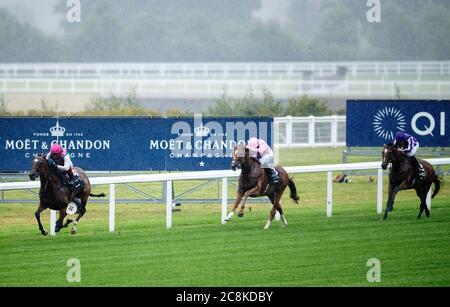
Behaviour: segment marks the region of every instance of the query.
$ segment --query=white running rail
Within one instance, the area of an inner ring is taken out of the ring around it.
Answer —
[[[115,231],[115,184],[126,183],[167,182],[166,197],[166,228],[172,228],[172,191],[171,186],[173,181],[184,180],[215,179],[222,179],[222,188],[221,221],[223,224],[227,213],[228,201],[227,189],[228,185],[228,178],[234,178],[238,177],[240,173],[229,170],[223,170],[219,171],[189,172],[140,175],[109,177],[99,177],[90,179],[92,185],[110,185],[109,228],[110,233]],[[377,201],[377,214],[382,214],[383,188],[383,173],[380,162],[367,162],[363,163],[344,164],[289,167],[284,168],[289,174],[327,172],[327,216],[331,218],[333,205],[332,196],[332,173],[336,171],[369,170],[378,170]],[[12,182],[12,183],[0,183],[0,191],[11,190],[38,189],[41,182]],[[442,158],[440,159],[431,159],[427,160],[433,165],[450,165],[450,158]],[[50,209],[51,213],[50,234],[55,235],[54,229],[56,220],[56,211]],[[431,198],[429,192],[428,205],[431,206]]]

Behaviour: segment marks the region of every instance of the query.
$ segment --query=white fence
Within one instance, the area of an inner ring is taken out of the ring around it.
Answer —
[[[178,173],[156,174],[127,176],[111,177],[100,177],[91,179],[91,185],[110,185],[109,222],[109,232],[115,232],[115,184],[126,183],[167,182],[166,197],[166,228],[172,228],[172,185],[173,181],[182,180],[221,179],[222,183],[221,223],[224,224],[227,213],[228,201],[228,179],[238,177],[240,173],[227,170],[221,171],[191,172]],[[382,214],[383,198],[383,172],[380,166],[380,162],[370,162],[366,163],[361,163],[330,165],[305,166],[297,167],[286,167],[286,171],[291,174],[298,173],[304,173],[327,172],[327,199],[326,210],[328,218],[332,216],[333,204],[332,176],[333,171],[372,170],[378,170],[377,200],[376,205],[378,214]],[[0,191],[9,190],[35,189],[39,188],[40,182],[16,182],[12,183],[0,183]],[[450,158],[444,158],[442,159],[433,159],[427,160],[434,165],[446,165],[450,164]],[[51,213],[50,235],[56,235],[54,230],[56,219],[56,211],[50,209]],[[428,199],[428,205],[431,206],[431,198],[429,192]]]
[[[338,116],[316,117],[312,116],[306,117],[294,117],[288,116],[286,117],[278,117],[274,118],[275,143],[280,148],[317,147],[329,147],[346,146],[346,116]]]
[[[274,97],[280,99],[289,99],[306,95],[315,97],[338,98],[395,98],[398,93],[411,99],[445,99],[450,97],[450,81],[438,80],[434,81],[417,81],[367,80],[363,81],[357,80],[303,80],[223,79],[99,79],[0,79],[0,89],[2,93],[37,94],[74,94],[110,96],[108,95],[124,96],[134,93],[138,98],[183,99],[219,99],[225,92],[229,97],[240,98],[245,97],[251,90],[256,98],[263,98],[263,90],[269,90]]]
[[[428,76],[450,76],[450,61],[424,61],[420,62],[273,62],[259,63],[255,62],[243,63],[126,63],[0,63],[0,78],[80,78],[84,79],[107,78],[125,79],[130,78],[142,78],[171,79],[175,77],[187,78],[228,79],[236,78],[243,79],[263,79],[284,78],[291,79],[334,76],[342,72],[354,78],[369,76],[416,76],[416,81]]]
[[[444,99],[450,97],[450,60],[441,62],[391,62],[277,63],[149,63],[145,64],[133,63],[78,63],[0,64],[0,90],[4,93],[17,93],[111,95],[124,96],[134,91],[139,98],[196,99],[217,99],[225,92],[229,97],[240,97],[247,95],[250,87],[257,98],[263,97],[262,89],[267,89],[278,99],[288,99],[306,94],[317,97],[354,98],[394,98],[398,90],[409,98]]]

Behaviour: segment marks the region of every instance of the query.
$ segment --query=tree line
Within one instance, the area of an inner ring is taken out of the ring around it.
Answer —
[[[264,89],[262,98],[257,98],[251,90],[241,99],[229,97],[225,91],[220,98],[216,99],[210,107],[202,113],[206,116],[304,116],[310,116],[345,115],[345,110],[331,110],[326,101],[316,98],[309,97],[305,95],[298,98],[293,98],[285,102],[275,99],[269,90]],[[108,116],[192,116],[194,112],[175,109],[164,111],[143,107],[136,98],[136,94],[132,92],[125,97],[119,97],[112,95],[109,97],[93,96],[90,102],[82,111],[69,113],[60,110],[56,107],[49,106],[45,99],[41,100],[41,108],[34,110],[13,112],[8,110],[8,104],[5,100],[3,95],[0,95],[0,116]]]
[[[261,0],[197,0],[193,1],[175,0],[127,0],[82,1],[81,23],[69,23],[65,18],[67,9],[65,1],[59,1],[54,10],[61,18],[62,35],[49,35],[26,23],[21,22],[4,8],[0,8],[0,62],[217,62],[299,61],[402,60],[448,60],[450,52],[450,0],[407,0],[381,1],[381,23],[369,23],[365,17],[368,9],[366,0],[291,0],[286,23],[281,24],[276,21],[264,21],[254,18],[254,14],[261,6]]]

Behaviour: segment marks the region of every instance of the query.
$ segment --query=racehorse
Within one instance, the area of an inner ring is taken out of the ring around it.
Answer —
[[[50,168],[45,156],[40,155],[33,158],[32,168],[29,174],[30,179],[34,181],[38,177],[40,177],[40,190],[39,195],[40,203],[35,215],[42,235],[46,235],[49,233],[43,227],[40,220],[40,213],[48,208],[59,211],[59,216],[55,226],[55,232],[59,232],[63,228],[68,227],[73,221],[69,219],[63,224],[64,219],[67,214],[66,210],[69,203],[73,201],[77,204],[77,211],[78,215],[71,229],[71,234],[77,234],[77,224],[86,212],[86,206],[89,196],[96,197],[105,197],[104,193],[96,195],[91,193],[91,186],[88,178],[85,172],[81,168],[75,167],[74,170],[79,176],[83,183],[79,189],[73,191],[67,186],[62,184],[60,177],[57,173],[57,171]]]
[[[389,174],[389,193],[385,212],[382,220],[386,220],[389,212],[393,211],[394,200],[397,193],[402,190],[415,189],[417,195],[420,199],[420,205],[418,219],[420,219],[424,211],[427,217],[430,217],[430,213],[426,203],[427,195],[433,183],[434,183],[435,187],[432,197],[433,198],[439,193],[441,186],[441,179],[437,176],[433,167],[430,163],[424,160],[418,160],[425,170],[425,176],[424,180],[419,180],[416,176],[416,171],[406,155],[394,144],[391,143],[384,146],[384,149],[382,155],[382,167],[385,171],[389,163],[393,164]]]
[[[285,227],[289,224],[284,216],[280,201],[283,193],[287,186],[289,186],[290,192],[290,198],[298,205],[299,199],[294,181],[290,178],[285,170],[281,167],[275,167],[280,177],[280,183],[276,186],[269,185],[268,177],[264,169],[261,165],[259,161],[249,156],[249,150],[243,143],[234,148],[232,158],[232,162],[231,166],[234,171],[240,166],[241,172],[239,179],[239,184],[237,192],[237,199],[232,210],[224,221],[229,221],[242,200],[242,205],[238,214],[239,218],[244,216],[245,203],[248,197],[259,197],[266,196],[272,201],[272,208],[270,212],[269,218],[264,228],[268,230],[277,210],[280,213],[282,222]]]

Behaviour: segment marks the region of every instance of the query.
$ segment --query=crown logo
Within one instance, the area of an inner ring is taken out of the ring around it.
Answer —
[[[63,127],[59,126],[59,121],[57,120],[56,126],[50,128],[50,132],[53,137],[63,137],[66,129]]]
[[[210,129],[207,127],[203,126],[203,122],[199,127],[195,128],[194,131],[196,137],[205,137],[209,135]]]

